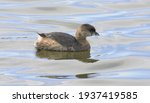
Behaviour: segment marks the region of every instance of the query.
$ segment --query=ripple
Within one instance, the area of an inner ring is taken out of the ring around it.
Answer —
[[[104,78],[119,79],[150,79],[150,74],[149,76],[150,70],[150,69],[146,69],[142,68],[141,69],[137,69],[123,70],[115,71],[106,73],[107,75],[102,78]]]
[[[142,34],[140,35],[136,33],[143,31],[148,30],[150,29],[150,24],[146,24],[138,26],[137,26],[126,28],[116,28],[112,30],[106,31],[104,32],[104,36],[109,36],[109,37],[117,34],[114,34],[117,33],[118,34],[119,32],[119,35],[127,37],[138,38],[150,38],[150,35],[146,34]]]
[[[101,3],[123,3],[134,2],[134,0],[112,0],[114,1],[110,0],[101,0]]]
[[[33,54],[35,53],[33,51],[25,50],[12,50],[6,51],[0,50],[0,58],[9,58],[13,57],[20,58],[35,58],[35,56]]]
[[[94,51],[93,50],[93,54],[91,58],[108,59],[118,58],[122,57],[133,56],[139,56],[146,57],[146,58],[150,57],[150,50],[142,50],[136,49],[138,50],[132,50],[135,48],[143,48],[150,45],[150,42],[136,42],[138,43],[133,43],[125,45],[124,43],[124,45],[122,44],[114,45],[116,46],[110,45],[104,45],[98,48],[97,47],[93,47]]]
[[[137,69],[121,70],[108,72],[94,73],[86,73],[82,74],[70,75],[53,75],[39,76],[42,77],[52,79],[90,79],[88,78],[99,79],[97,78],[102,79],[133,79],[131,80],[136,79],[150,79],[150,74],[149,76],[150,70],[150,69],[146,69],[142,68],[141,69]]]

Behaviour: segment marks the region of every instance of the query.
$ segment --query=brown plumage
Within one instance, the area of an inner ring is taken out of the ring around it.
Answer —
[[[90,46],[87,40],[86,39],[87,36],[98,35],[99,35],[96,31],[94,27],[92,25],[88,24],[83,24],[78,28],[77,29],[77,33],[76,31],[75,37],[66,33],[60,32],[43,33],[39,33],[38,32],[39,36],[35,43],[35,47],[38,49],[46,50],[59,51],[83,51],[90,50]]]

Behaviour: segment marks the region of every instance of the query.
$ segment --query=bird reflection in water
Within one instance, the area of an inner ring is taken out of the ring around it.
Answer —
[[[99,60],[91,59],[90,58],[90,51],[75,52],[61,52],[53,51],[41,50],[37,50],[36,52],[36,56],[40,58],[44,58],[56,60],[61,60],[70,59],[74,59],[87,63],[93,63]]]
[[[38,76],[41,77],[52,79],[73,79],[77,78],[78,79],[82,79],[93,78],[97,76],[97,74],[95,73],[86,73],[84,74],[69,75],[52,75]]]

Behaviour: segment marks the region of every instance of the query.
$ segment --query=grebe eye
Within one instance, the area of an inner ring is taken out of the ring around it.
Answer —
[[[95,32],[96,31],[95,28],[91,28],[90,31],[91,32]]]

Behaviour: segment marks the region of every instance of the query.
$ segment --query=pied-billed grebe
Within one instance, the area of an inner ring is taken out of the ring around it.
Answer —
[[[39,50],[44,50],[61,51],[74,51],[72,52],[81,51],[85,51],[90,50],[90,46],[87,40],[86,41],[86,37],[95,35],[99,35],[96,31],[94,27],[95,26],[93,26],[89,24],[82,24],[81,26],[77,28],[77,33],[76,31],[75,37],[66,33],[60,32],[43,33],[39,33],[38,32],[39,36],[35,43],[35,47]]]

